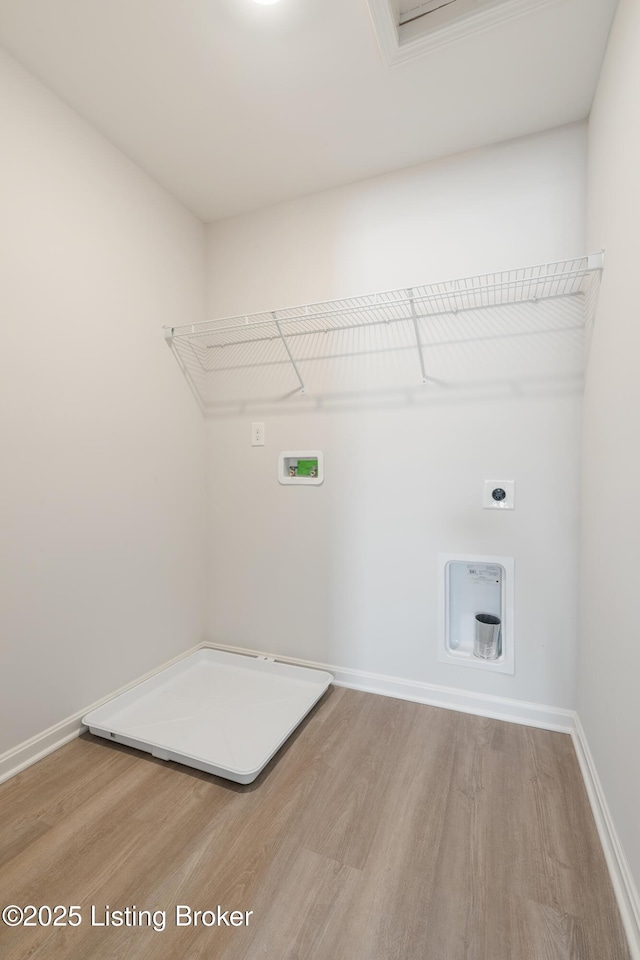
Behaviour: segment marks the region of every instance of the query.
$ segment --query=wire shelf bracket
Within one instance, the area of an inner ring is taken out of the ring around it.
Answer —
[[[295,372],[297,378],[300,384],[301,393],[304,395],[306,391],[304,382],[286,339],[283,333],[279,322],[276,318],[275,311],[273,314],[274,322],[287,354]]]
[[[427,384],[427,380],[424,356],[420,336],[417,313],[415,307],[415,301],[412,288],[410,291],[410,302],[412,319],[419,359],[421,372],[421,380],[422,384]]]

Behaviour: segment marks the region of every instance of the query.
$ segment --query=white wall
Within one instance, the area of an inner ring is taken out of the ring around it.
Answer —
[[[161,336],[161,324],[201,318],[205,299],[203,225],[5,55],[0,58],[0,235],[2,346],[0,351],[1,523],[0,550],[0,752],[45,729],[202,639],[204,467],[202,418]]]
[[[429,374],[443,381],[416,388],[417,375],[407,386],[376,391],[370,377],[364,394],[348,392],[350,358],[339,361],[339,397],[324,389],[332,378],[323,373],[322,388],[281,402],[265,401],[270,374],[249,368],[246,382],[255,386],[252,403],[244,404],[221,373],[223,388],[214,396],[209,419],[210,523],[209,639],[369,671],[568,707],[574,702],[577,595],[576,586],[580,415],[579,339],[572,335],[505,337],[473,344],[474,326],[459,330],[460,343],[428,352]],[[584,252],[586,130],[579,124],[299,200],[209,226],[210,314],[241,313],[375,291],[567,257]],[[514,556],[516,563],[516,675],[506,677],[436,661],[437,588],[436,559],[439,551]],[[326,459],[327,481],[318,488],[281,487],[276,480],[276,460],[280,449],[323,449]],[[481,510],[482,479],[516,479],[518,507],[512,514]],[[250,422],[266,421],[266,447],[250,447]]]
[[[581,612],[578,695],[578,709],[618,833],[637,884],[640,888],[640,831],[637,824],[640,807],[640,767],[638,761],[640,646],[638,639],[637,541],[640,530],[640,452],[637,425],[640,397],[637,263],[640,214],[640,132],[637,121],[640,98],[640,6],[633,0],[621,0],[611,35],[589,125],[588,231],[591,247],[606,247],[606,261],[586,390],[584,427]]]

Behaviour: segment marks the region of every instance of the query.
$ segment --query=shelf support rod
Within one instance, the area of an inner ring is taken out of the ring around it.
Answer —
[[[420,337],[417,316],[415,306],[413,289],[409,289],[412,318],[421,370],[421,382],[424,384],[428,383],[427,379],[423,352]]]
[[[286,339],[281,330],[279,321],[276,319],[275,314],[272,314],[277,329],[295,373],[300,384],[301,392],[303,395],[306,393],[305,386],[299,371]]]

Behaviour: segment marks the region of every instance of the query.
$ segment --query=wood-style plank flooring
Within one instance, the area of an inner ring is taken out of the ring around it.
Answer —
[[[81,905],[82,923],[77,927],[10,928],[0,923],[1,960],[410,960],[630,960],[599,841],[569,736],[333,687],[254,785],[239,786],[84,735],[0,787],[0,905]],[[254,911],[245,927],[174,926],[177,904],[199,909]],[[165,930],[144,926],[91,926],[90,905],[101,922],[106,908],[165,911]]]

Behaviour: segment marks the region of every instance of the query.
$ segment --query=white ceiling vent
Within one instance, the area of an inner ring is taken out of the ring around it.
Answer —
[[[505,21],[525,14],[537,7],[559,2],[559,0],[421,0],[367,0],[383,58],[388,67],[419,56],[437,47],[456,41]]]

